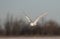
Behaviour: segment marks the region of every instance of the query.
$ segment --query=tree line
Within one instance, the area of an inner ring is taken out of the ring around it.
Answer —
[[[28,35],[29,37],[30,35],[39,35],[39,36],[44,35],[45,36],[45,35],[53,35],[54,36],[54,35],[60,35],[60,25],[56,22],[52,20],[46,21],[44,24],[40,24],[39,22],[37,25],[32,27],[29,25],[29,23],[27,24],[23,19],[20,19],[19,21],[18,20],[12,21],[13,18],[12,17],[9,19],[9,17],[7,16],[6,22],[5,22],[4,27],[5,29],[1,29],[1,27],[0,27],[0,35],[3,35],[3,36],[6,35],[6,36],[9,36],[12,35],[12,36],[24,36],[24,35]],[[0,26],[1,26],[1,25]]]

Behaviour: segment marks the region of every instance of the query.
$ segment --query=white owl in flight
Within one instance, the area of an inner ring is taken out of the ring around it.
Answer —
[[[48,14],[48,12],[45,12],[45,13],[39,16],[34,20],[36,21],[32,21],[27,15],[25,16],[26,18],[30,24],[30,26],[36,26],[38,21],[40,20],[38,19],[40,19]]]

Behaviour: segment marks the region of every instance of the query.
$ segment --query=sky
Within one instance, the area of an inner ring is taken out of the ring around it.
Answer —
[[[48,12],[48,15],[46,17],[47,19],[51,19],[56,20],[59,22],[60,22],[60,0],[0,0],[0,16],[1,20],[5,20],[6,18],[7,13],[10,13],[8,14],[15,16],[13,17],[21,18],[19,17],[24,16],[24,11],[25,13],[26,14],[32,18],[30,19],[37,19],[35,18],[41,14],[43,13],[41,12]]]

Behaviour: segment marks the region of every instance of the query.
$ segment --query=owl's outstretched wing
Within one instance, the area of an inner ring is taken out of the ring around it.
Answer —
[[[40,18],[41,18],[47,15],[48,12],[46,12],[42,15],[38,16],[36,20],[35,19],[34,24],[36,24]]]
[[[31,22],[30,18],[27,16],[25,16],[29,23],[30,22]]]

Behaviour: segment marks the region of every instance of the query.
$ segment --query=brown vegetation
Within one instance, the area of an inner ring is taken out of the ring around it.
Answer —
[[[31,35],[41,35],[39,36],[44,35],[60,35],[60,27],[57,23],[57,22],[51,20],[46,22],[45,23],[43,26],[41,25],[40,24],[33,27],[32,27],[28,24],[26,24],[24,20],[20,19],[18,22],[18,20],[12,21],[14,19],[11,18],[10,20],[9,17],[7,17],[7,21],[6,21],[4,26],[5,26],[6,31],[5,31],[1,29],[0,30],[0,35],[7,35],[5,36],[9,35],[10,37],[10,35],[15,36],[19,36],[26,35],[30,36]]]

